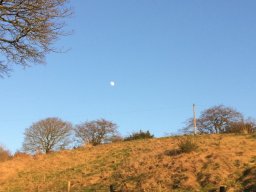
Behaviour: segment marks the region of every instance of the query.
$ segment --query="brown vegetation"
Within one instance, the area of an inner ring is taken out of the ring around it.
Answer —
[[[20,191],[28,192],[37,191],[66,191],[67,187],[67,182],[71,181],[71,191],[93,191],[98,188],[106,192],[109,185],[113,184],[116,190],[133,191],[149,191],[162,192],[169,191],[207,191],[223,185],[227,186],[229,191],[240,191],[245,188],[252,189],[255,187],[256,145],[256,139],[249,135],[205,135],[195,137],[195,141],[198,146],[197,150],[187,153],[180,153],[176,155],[170,155],[166,152],[172,150],[179,149],[178,142],[182,137],[176,137],[156,139],[140,140],[101,145],[88,148],[82,148],[57,152],[46,155],[26,156],[12,159],[12,160],[0,163],[0,191],[7,191],[11,192]]]
[[[11,155],[10,151],[6,149],[2,146],[0,146],[0,162],[6,161],[10,159],[11,159]]]

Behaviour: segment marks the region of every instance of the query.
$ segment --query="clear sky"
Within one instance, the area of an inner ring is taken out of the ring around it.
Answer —
[[[51,54],[47,56],[47,64],[34,66],[25,70],[16,66],[10,78],[0,79],[1,94],[0,99],[1,104],[0,113],[0,143],[13,151],[21,148],[24,130],[36,121],[49,117],[58,117],[76,124],[84,121],[105,118],[118,124],[120,133],[124,136],[139,129],[148,130],[158,136],[162,136],[166,133],[174,133],[183,126],[186,119],[192,116],[192,103],[196,104],[198,113],[208,107],[220,104],[233,107],[247,116],[256,117],[256,6],[255,0],[160,0],[75,0],[70,3],[74,10],[74,15],[67,20],[67,30],[75,30],[72,35],[62,38],[57,42],[55,47],[70,49],[66,54]],[[116,85],[110,87],[110,81],[115,81]]]

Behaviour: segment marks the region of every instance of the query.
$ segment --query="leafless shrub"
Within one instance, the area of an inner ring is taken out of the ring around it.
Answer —
[[[0,146],[0,162],[6,161],[10,159],[11,159],[12,156],[10,151],[5,148],[6,147]]]

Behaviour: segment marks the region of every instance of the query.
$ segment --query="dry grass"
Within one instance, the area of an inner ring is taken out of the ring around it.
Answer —
[[[168,153],[178,149],[178,142],[180,138],[175,137],[116,143],[87,148],[59,152],[46,155],[16,157],[12,160],[0,163],[0,191],[19,192],[30,192],[34,191],[47,192],[60,192],[67,191],[67,182],[71,180],[71,192],[87,192],[102,188],[102,191],[108,191],[108,185],[113,184],[117,190],[132,191],[148,191],[152,192],[179,191],[207,191],[222,185],[226,185],[230,191],[240,191],[245,188],[250,189],[255,186],[256,180],[255,176],[256,158],[256,139],[249,136],[235,135],[204,135],[195,138],[198,149],[189,153]]]

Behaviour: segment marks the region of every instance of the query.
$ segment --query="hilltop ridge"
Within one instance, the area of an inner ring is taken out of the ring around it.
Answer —
[[[106,144],[93,147],[88,147],[71,150],[66,150],[45,155],[27,156],[29,155],[18,156],[11,160],[6,162],[0,163],[0,191],[19,192],[30,192],[35,191],[46,192],[59,192],[67,191],[67,186],[69,181],[71,186],[70,192],[95,191],[108,191],[109,186],[113,185],[116,190],[131,191],[167,191],[207,191],[212,190],[222,185],[226,185],[229,191],[240,191],[244,190],[251,191],[256,190],[256,139],[251,135],[235,135],[221,134],[219,135],[208,135],[196,136],[195,140],[198,146],[197,150],[190,153],[171,153],[177,149],[177,140],[182,137],[175,137],[141,140]]]

